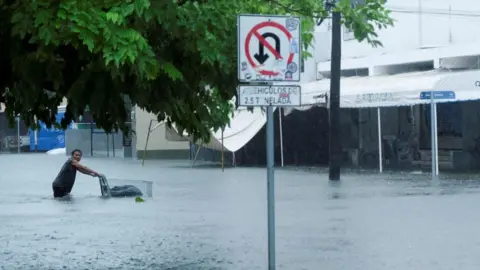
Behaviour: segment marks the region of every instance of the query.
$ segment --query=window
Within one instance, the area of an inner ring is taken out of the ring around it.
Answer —
[[[343,27],[343,40],[346,41],[353,40],[355,39],[353,31],[344,26]],[[357,5],[361,5],[365,4],[365,0],[351,0],[351,6],[353,10]]]

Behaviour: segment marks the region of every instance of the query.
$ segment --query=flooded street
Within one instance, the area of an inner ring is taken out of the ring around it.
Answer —
[[[60,202],[52,199],[51,183],[65,160],[64,156],[32,155],[0,155],[0,269],[136,269],[209,269],[246,270],[267,269],[266,169],[230,168],[222,172],[217,168],[190,168],[188,162],[147,161],[144,167],[137,161],[118,159],[84,158],[85,165],[103,173],[110,179],[141,180],[154,181],[153,198],[146,198],[145,203],[136,203],[133,198],[101,199],[98,179],[78,174],[71,201]],[[327,174],[282,170],[276,170],[277,198],[277,269],[298,270],[386,270],[402,269],[441,270],[447,269],[480,270],[480,181],[462,176],[463,180],[443,180],[432,184],[428,174],[344,174],[342,183],[336,184],[328,183]]]

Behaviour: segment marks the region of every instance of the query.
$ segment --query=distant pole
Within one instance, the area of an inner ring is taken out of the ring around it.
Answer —
[[[221,135],[221,142],[222,146],[221,157],[221,164],[222,172],[224,172],[224,131],[222,128]]]
[[[17,143],[17,151],[19,154],[21,150],[20,149],[20,142],[21,144],[20,135],[20,116],[17,116]]]
[[[38,148],[38,132],[36,127],[34,130],[34,151],[37,152]],[[38,124],[37,119],[34,115],[34,118],[35,124]]]
[[[431,160],[432,180],[436,180],[437,170],[436,172],[437,160],[437,156],[436,139],[437,137],[435,125],[436,125],[435,116],[436,118],[436,111],[434,98],[434,94],[433,90],[430,94],[430,103],[431,115],[430,119],[431,129]]]
[[[382,153],[383,153],[382,141],[381,122],[381,116],[380,107],[377,107],[377,123],[378,141],[379,167],[379,172],[383,172],[383,157]]]
[[[106,143],[107,153],[107,157],[111,156],[109,154],[109,149],[110,151],[109,146],[109,137],[108,133],[104,133],[106,134]]]
[[[90,147],[91,155],[93,158],[93,133],[94,131],[93,120],[91,120],[90,125],[90,132],[91,130],[90,137]]]
[[[331,62],[330,94],[329,103],[330,101],[329,116],[329,180],[340,180],[341,147],[340,140],[340,90],[341,56],[341,14],[338,12],[332,12],[332,27]],[[336,5],[334,0],[332,4]]]
[[[279,124],[280,142],[280,151],[281,163],[281,167],[284,167],[284,158],[283,141],[283,134],[282,117],[282,113],[284,112],[283,108],[278,108],[279,120]]]
[[[115,156],[115,135],[119,133],[112,133],[112,152],[114,158]]]
[[[146,140],[143,154],[142,162],[142,166],[144,166],[145,160],[146,159],[147,147],[151,131],[151,128],[153,120],[150,120],[150,122],[148,128]],[[198,152],[197,153],[198,155]]]

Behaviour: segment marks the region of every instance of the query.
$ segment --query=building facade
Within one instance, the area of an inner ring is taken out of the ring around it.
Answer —
[[[189,159],[190,155],[190,145],[189,141],[177,135],[163,123],[159,123],[156,119],[155,115],[147,112],[137,107],[135,107],[135,143],[136,153],[135,157],[139,159]],[[147,136],[148,138],[148,144],[147,141]]]
[[[377,32],[384,47],[374,48],[365,42],[359,42],[353,39],[352,33],[347,29],[342,29],[342,81],[351,77],[372,76],[386,76],[417,72],[441,70],[451,72],[480,69],[480,36],[475,34],[475,26],[480,24],[480,1],[470,0],[388,0],[387,7],[391,10],[395,26]],[[430,167],[430,118],[428,105],[407,106],[383,108],[381,113],[382,141],[384,164],[399,168],[408,167]],[[438,104],[437,110],[440,157],[440,168],[464,170],[478,168],[480,161],[480,131],[478,127],[480,116],[480,103],[475,101]],[[344,119],[344,130],[348,129],[354,142],[350,142],[351,148],[345,150],[350,157],[352,162],[358,165],[378,164],[378,155],[377,120],[376,109],[350,109],[349,119]],[[331,33],[331,22],[327,20],[317,28],[317,79],[327,81],[330,75]],[[325,44],[318,46],[319,39]]]

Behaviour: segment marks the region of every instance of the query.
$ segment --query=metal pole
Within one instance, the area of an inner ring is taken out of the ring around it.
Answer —
[[[436,160],[435,168],[435,172],[437,176],[439,174],[439,170],[438,145],[438,132],[437,113],[437,105],[438,104],[434,103],[434,118],[435,136],[435,162]]]
[[[91,155],[93,158],[93,119],[91,122],[91,131],[90,142],[91,146],[90,144]]]
[[[276,270],[275,255],[275,208],[274,167],[274,126],[273,107],[268,105],[267,110],[267,123],[266,142],[267,164],[267,201],[268,223],[268,260],[269,270]]]
[[[284,159],[283,142],[283,133],[282,122],[282,118],[283,108],[279,108],[279,112],[278,110],[279,116],[279,123],[280,141],[280,145],[281,155],[280,153],[281,159],[281,167],[284,167]]]
[[[131,146],[132,152],[132,158],[134,159],[138,159],[137,145],[136,128],[136,106],[132,106],[131,111],[131,119],[132,125],[131,136],[132,148]]]
[[[224,132],[222,128],[221,135],[221,142],[222,146],[221,159],[222,173],[224,170]]]
[[[192,150],[192,144],[189,140],[189,150],[190,148],[189,155],[189,160],[192,160],[193,156],[191,155],[193,155]]]
[[[147,147],[150,135],[152,123],[153,120],[150,120],[150,121],[147,134],[145,145],[143,156],[142,162],[142,166],[144,166],[144,164],[146,157]]]
[[[38,149],[38,145],[37,143],[38,139],[38,135],[37,131],[38,132],[36,128],[33,132],[34,132],[34,150],[36,153]]]
[[[434,120],[435,115],[435,111],[434,94],[432,90],[431,95],[430,103],[431,109],[431,116],[430,120],[431,128],[431,158],[432,180],[435,180],[436,178],[436,145],[435,141],[436,137],[435,130],[436,132],[435,125],[435,118]]]
[[[20,116],[17,116],[17,152],[20,153]]]
[[[115,157],[115,138],[113,132],[112,134],[112,149],[113,157]],[[119,133],[114,133],[117,134]]]
[[[379,171],[382,172],[383,172],[383,152],[382,141],[381,122],[381,114],[380,107],[378,107],[377,110],[377,120],[378,124],[377,125],[378,131],[378,135],[379,159]]]
[[[340,165],[342,157],[340,139],[340,87],[341,65],[341,14],[338,12],[332,12],[332,30],[331,67],[330,92],[329,127],[329,180],[340,180]],[[331,1],[335,4],[336,1]]]
[[[106,139],[107,153],[107,157],[111,156],[109,154],[109,135],[110,134],[106,133]]]
[[[194,157],[192,164],[192,168],[193,168],[195,163],[197,159],[197,157],[199,153],[202,148],[202,145],[204,144],[200,145],[196,145],[196,147],[198,146],[198,148]]]
[[[37,152],[38,148],[38,132],[36,127],[34,130],[34,151]],[[38,123],[36,117],[34,117],[35,124],[37,124]]]

